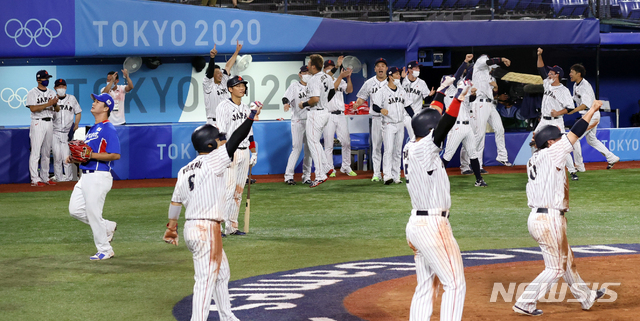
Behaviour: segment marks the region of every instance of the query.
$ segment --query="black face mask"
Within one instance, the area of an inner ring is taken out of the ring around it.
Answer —
[[[41,83],[43,86],[47,87],[49,83],[49,82],[48,78],[47,80],[42,80]]]

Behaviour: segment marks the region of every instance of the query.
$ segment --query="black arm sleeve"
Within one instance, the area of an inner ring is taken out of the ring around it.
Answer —
[[[538,67],[538,71],[542,78],[545,79],[548,77],[548,71],[546,67]]]
[[[376,104],[373,104],[372,109],[373,107],[373,110],[379,113],[381,112],[381,107]]]
[[[210,58],[209,61],[209,63],[206,72],[206,77],[211,79],[213,76],[215,68],[215,63],[214,58]]]
[[[410,117],[413,117],[414,116],[414,112],[412,107],[411,106],[408,106],[404,107],[405,111],[409,114]]]
[[[433,139],[434,144],[440,147],[444,141],[448,133],[452,128],[455,124],[456,118],[446,113],[445,113],[434,130]]]
[[[586,131],[589,125],[589,122],[585,121],[584,119],[580,118],[572,127],[570,131],[576,135],[576,136],[581,137]]]
[[[287,97],[283,97],[282,100],[283,105],[288,104],[290,103],[289,99]]]
[[[423,107],[424,108],[428,108],[433,100],[435,95],[433,96],[428,96],[424,98]]]
[[[454,86],[459,81],[465,69],[466,71],[468,64],[465,62],[463,62],[459,67],[454,75],[455,79]]]
[[[487,59],[486,63],[487,63],[488,66],[490,66],[498,64],[502,62],[502,59],[500,58],[490,58],[492,59]]]
[[[230,158],[232,158],[239,145],[247,136],[250,133],[251,127],[254,121],[253,119],[255,116],[255,111],[252,111],[250,116],[235,130],[231,136],[227,141],[225,145],[227,149],[227,152]]]

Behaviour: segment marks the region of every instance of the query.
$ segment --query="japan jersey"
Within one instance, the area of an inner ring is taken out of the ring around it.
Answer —
[[[299,107],[299,103],[308,101],[306,87],[301,83],[297,81],[293,81],[287,89],[284,95],[289,101],[292,115],[291,120],[297,120],[306,119],[308,110],[306,107],[302,108]]]
[[[34,87],[31,91],[28,92],[25,106],[28,108],[30,106],[41,105],[46,103],[57,96],[56,92],[48,88],[44,91],[39,89],[38,87]],[[55,111],[53,106],[50,106],[39,112],[31,112],[31,119],[52,118],[54,115]]]
[[[487,63],[489,57],[485,55],[481,55],[476,62],[473,67],[473,71],[472,78],[473,87],[477,88],[476,94],[479,99],[493,98],[493,88],[490,84],[492,78],[490,74],[491,68]]]
[[[332,112],[335,111],[345,111],[344,94],[345,93],[347,88],[347,84],[345,80],[343,79],[342,79],[338,88],[335,92],[335,94],[328,104],[328,111]],[[336,79],[332,78],[332,82],[335,82]]]
[[[543,81],[544,93],[542,102],[541,107],[541,112],[542,116],[551,116],[551,110],[559,111],[563,109],[567,108],[571,109],[573,105],[572,97],[568,89],[564,85],[560,84],[556,86],[550,85],[554,82],[548,78]]]
[[[442,149],[434,144],[433,139],[433,130],[427,136],[418,141],[412,141],[406,144],[403,153],[403,161],[406,180],[406,185],[410,196],[413,210],[437,210],[446,211],[451,207],[450,188],[450,183],[443,163],[439,154]]]
[[[549,147],[541,149],[534,153],[527,163],[528,182],[526,186],[526,191],[528,199],[528,206],[531,208],[547,208],[562,211],[567,211],[569,207],[569,188],[567,176],[565,172],[565,166],[566,156],[573,150],[573,146],[566,135],[563,135],[561,139]]]
[[[333,78],[324,72],[320,71],[312,76],[309,81],[307,85],[307,95],[309,98],[314,97],[319,97],[318,103],[314,106],[310,108],[311,110],[318,109],[324,109],[328,108],[328,102],[329,104],[328,96],[331,89],[335,89]]]
[[[406,92],[407,105],[410,104],[414,112],[417,113],[422,110],[423,101],[425,97],[427,97],[430,91],[426,83],[422,79],[418,78],[414,81],[411,81],[407,78],[405,78],[402,85]]]
[[[363,83],[362,87],[360,89],[357,94],[357,97],[364,100],[368,99],[380,89],[388,83],[386,78],[382,80],[383,81],[378,80],[376,76],[374,76]],[[375,116],[379,116],[379,113],[370,108],[370,114]]]
[[[388,115],[382,115],[382,121],[389,123],[396,123],[404,121],[405,107],[408,105],[406,101],[406,91],[400,87],[396,87],[396,89],[392,89],[387,85],[378,90],[372,97],[372,103],[378,106],[382,109],[388,109]]]
[[[96,124],[86,133],[85,142],[94,152],[101,153],[121,154],[120,148],[120,144],[115,127],[110,121],[106,120]],[[80,169],[87,170],[110,171],[114,161],[102,161],[91,159],[87,162],[80,164]]]
[[[573,88],[573,99],[577,107],[583,104],[586,106],[585,112],[589,110],[595,100],[595,96],[593,88],[590,84],[586,79],[582,79],[581,83],[574,83]]]
[[[241,102],[240,105],[236,105],[231,99],[226,99],[220,103],[220,104],[217,108],[217,117],[216,124],[221,134],[225,134],[227,139],[230,138],[233,133],[248,117],[251,111],[249,106]],[[246,148],[250,146],[249,138],[247,137],[240,143],[239,148]],[[249,136],[252,136],[253,133],[251,129]]]
[[[75,120],[75,115],[82,112],[79,104],[75,96],[67,94],[64,98],[60,98],[57,104],[60,108],[60,111],[54,114],[53,125],[53,130],[59,132],[68,133],[73,125]]]
[[[224,220],[225,195],[227,190],[225,172],[226,169],[232,161],[227,152],[226,145],[223,145],[206,155],[200,155],[179,170],[176,185],[171,200],[173,202],[182,203],[186,209],[185,214],[185,219],[207,219],[220,222]]]
[[[220,84],[216,84],[213,78],[204,77],[203,84],[204,100],[205,104],[206,116],[208,118],[216,118],[216,109],[222,101],[229,99],[230,95],[227,88],[227,81],[229,80],[229,76],[226,70],[222,68],[222,76]]]

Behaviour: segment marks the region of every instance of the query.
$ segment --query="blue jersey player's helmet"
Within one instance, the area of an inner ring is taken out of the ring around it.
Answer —
[[[414,133],[416,137],[426,137],[432,129],[436,127],[442,116],[440,114],[436,109],[430,108],[425,108],[413,116],[411,123]]]
[[[195,129],[191,137],[192,143],[195,149],[200,153],[208,153],[214,150],[218,147],[216,139],[220,137],[219,130],[215,127],[209,124],[205,124]]]

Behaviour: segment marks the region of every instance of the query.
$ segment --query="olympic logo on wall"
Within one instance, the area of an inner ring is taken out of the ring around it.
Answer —
[[[10,88],[4,88],[0,93],[0,98],[9,105],[9,107],[13,109],[17,109],[21,106],[25,106],[26,101],[28,92],[27,88],[21,87],[15,91]],[[20,95],[20,91],[24,91],[24,95]],[[13,102],[16,101],[17,105]]]
[[[34,41],[39,47],[46,47],[50,45],[54,38],[56,38],[60,36],[62,32],[62,24],[59,20],[52,18],[48,20],[43,24],[39,20],[34,18],[27,20],[24,24],[19,20],[14,18],[7,21],[4,28],[6,34],[9,38],[14,39],[17,45],[21,47],[28,47]],[[12,27],[17,27],[14,31]],[[47,38],[48,42],[44,43]]]

